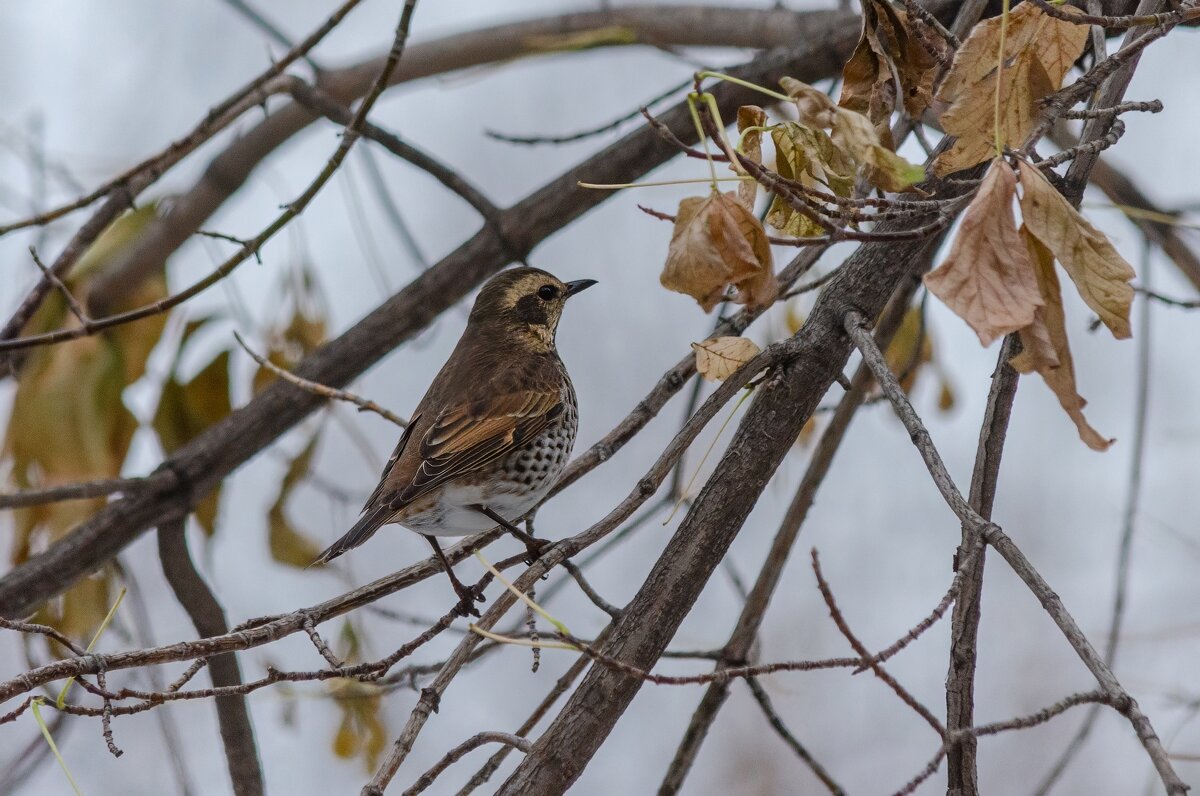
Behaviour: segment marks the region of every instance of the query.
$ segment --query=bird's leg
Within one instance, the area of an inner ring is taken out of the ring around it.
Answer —
[[[519,528],[488,507],[480,505],[475,508],[480,512],[497,523],[526,545],[528,556],[525,563],[530,564],[539,557],[550,542],[546,540],[537,538]]]
[[[450,580],[456,594],[460,599],[454,610],[461,616],[473,615],[479,618],[480,614],[474,604],[477,601],[482,603],[485,599],[480,589],[464,585],[456,576],[449,561],[436,538],[430,535],[423,534],[434,550]]]

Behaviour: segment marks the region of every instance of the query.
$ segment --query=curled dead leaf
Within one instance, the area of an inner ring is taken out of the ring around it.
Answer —
[[[760,353],[759,347],[752,341],[745,337],[725,336],[690,344],[695,352],[697,372],[708,381],[723,381]]]
[[[680,202],[664,269],[659,279],[666,289],[690,295],[698,301],[706,312],[717,305],[731,285],[738,290],[734,301],[752,306],[765,306],[773,300],[778,290],[774,274],[770,244],[761,222],[731,193],[721,194],[713,192],[706,197],[690,197]]]
[[[985,347],[999,337],[1026,327],[1033,322],[1035,310],[1043,303],[1033,264],[1017,230],[1013,208],[1016,185],[1015,175],[1006,162],[999,158],[993,161],[976,195],[963,215],[961,227],[943,264],[923,278],[927,288],[970,325]]]
[[[863,27],[856,48],[843,70],[843,85],[838,105],[867,115],[883,141],[891,148],[888,122],[897,102],[897,82],[901,93],[900,99],[910,117],[918,119],[930,103],[937,62],[917,37],[910,32],[907,13],[881,0],[863,0]],[[929,41],[941,41],[934,36]]]
[[[825,92],[791,77],[784,77],[779,81],[786,94],[792,98],[797,108],[800,123],[809,127],[824,128],[832,127],[837,110],[837,106]]]
[[[1031,325],[1020,331],[1023,351],[1012,359],[1010,364],[1021,373],[1038,372],[1057,397],[1061,405],[1075,424],[1081,439],[1090,448],[1097,451],[1105,451],[1114,440],[1105,438],[1089,424],[1083,414],[1086,401],[1077,392],[1073,362],[1068,343],[1060,284],[1054,268],[1054,255],[1034,237],[1026,225],[1021,231],[1021,237],[1034,264],[1039,288],[1043,299],[1043,306],[1038,309]]]
[[[1022,192],[1021,204],[1023,219],[1031,234],[1049,249],[1062,265],[1075,284],[1081,297],[1118,339],[1131,337],[1130,313],[1134,292],[1130,282],[1136,274],[1133,268],[1116,250],[1106,236],[1083,217],[1048,181],[1039,169],[1023,161],[1019,161]]]

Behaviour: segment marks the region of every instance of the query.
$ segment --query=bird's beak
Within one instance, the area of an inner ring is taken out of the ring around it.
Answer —
[[[565,296],[570,297],[596,284],[597,280],[587,279],[583,279],[565,283],[567,289]]]

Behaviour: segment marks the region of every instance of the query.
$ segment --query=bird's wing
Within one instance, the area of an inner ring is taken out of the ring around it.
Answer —
[[[391,456],[384,467],[378,484],[364,505],[362,511],[367,512],[377,503],[384,492],[394,467],[404,451],[413,431],[417,426],[420,420],[420,415],[416,415],[411,418]]]
[[[554,391],[523,391],[497,395],[446,409],[436,419],[422,438],[419,450],[420,462],[408,484],[402,486],[388,504],[398,509],[447,482],[472,471],[483,469],[536,438],[563,410],[561,392]]]

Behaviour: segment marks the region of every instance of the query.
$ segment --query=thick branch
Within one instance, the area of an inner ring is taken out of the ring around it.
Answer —
[[[746,661],[795,541],[849,426],[873,381],[869,368],[860,365],[851,381],[851,388],[842,398],[814,450],[813,455],[772,542],[765,561],[748,595],[738,619],[722,651],[722,656],[715,668],[719,669]],[[692,717],[658,792],[662,796],[679,791],[719,710],[728,696],[731,682],[717,680],[708,686]],[[881,346],[885,347],[900,324],[917,283],[915,276],[899,289],[882,316],[876,334]]]
[[[950,661],[946,682],[947,727],[951,734],[974,725],[974,685],[985,557],[985,551],[979,544],[979,534],[973,526],[963,524],[961,543],[956,554],[956,564],[964,569],[952,619]],[[1001,457],[1019,376],[1008,363],[1019,349],[1019,338],[1009,334],[1001,348],[980,433],[969,498],[971,507],[986,519],[990,519],[995,496]],[[948,793],[954,796],[978,796],[975,736],[965,736],[961,742],[948,748]]]
[[[164,574],[180,604],[185,610],[201,637],[221,636],[229,632],[223,608],[196,569],[188,549],[185,532],[185,517],[181,516],[158,525],[158,553]],[[221,736],[233,789],[236,796],[259,796],[264,793],[263,777],[245,695],[217,696],[215,702]],[[208,666],[214,687],[235,687],[243,685],[236,654],[228,653],[211,657]]]

